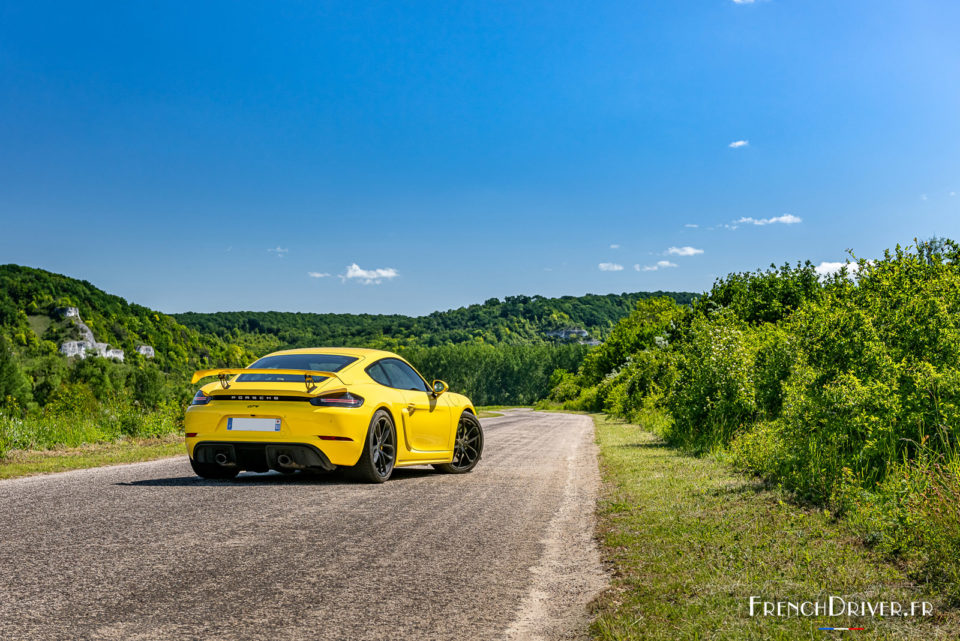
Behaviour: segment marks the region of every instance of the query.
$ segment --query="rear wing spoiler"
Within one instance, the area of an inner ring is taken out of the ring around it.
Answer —
[[[222,387],[227,390],[230,386],[229,377],[244,374],[258,374],[303,376],[307,392],[311,392],[317,385],[319,378],[336,378],[340,383],[344,384],[336,373],[327,371],[291,369],[249,368],[222,368],[195,371],[191,379],[191,383],[196,383],[204,378],[215,376],[219,378]]]

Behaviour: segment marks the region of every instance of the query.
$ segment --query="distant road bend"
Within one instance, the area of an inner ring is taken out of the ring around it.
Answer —
[[[335,476],[312,479],[245,473],[232,482],[204,481],[193,475],[185,458],[0,481],[0,638],[8,640],[284,639],[441,640],[543,639],[552,641],[586,638],[587,604],[606,584],[592,535],[598,472],[590,417],[517,410],[483,422],[486,434],[485,456],[474,472],[457,477],[422,469],[399,469],[386,485],[361,485]]]

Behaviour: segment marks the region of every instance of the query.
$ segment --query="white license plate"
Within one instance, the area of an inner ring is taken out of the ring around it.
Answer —
[[[228,418],[228,422],[227,427],[228,431],[252,431],[279,432],[281,428],[281,419],[263,418]]]

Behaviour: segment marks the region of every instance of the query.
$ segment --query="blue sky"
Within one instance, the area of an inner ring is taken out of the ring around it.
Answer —
[[[712,0],[699,2],[382,2],[53,3],[36,1],[0,3],[0,259],[82,277],[112,293],[164,311],[266,310],[425,313],[517,293],[555,295],[664,289],[702,291],[719,275],[804,258],[818,263],[844,260],[847,247],[866,257],[919,236],[960,236],[960,3],[949,1]]]

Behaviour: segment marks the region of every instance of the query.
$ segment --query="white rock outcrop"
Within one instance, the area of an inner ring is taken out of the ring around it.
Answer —
[[[120,349],[110,349],[108,343],[96,342],[93,332],[80,318],[78,307],[68,307],[61,311],[65,318],[71,319],[77,328],[82,338],[78,341],[67,341],[61,344],[60,353],[68,357],[75,356],[83,359],[88,355],[93,355],[124,361],[124,351]]]
[[[60,353],[68,357],[76,356],[85,357],[87,345],[84,341],[68,341],[61,344],[60,349]]]

